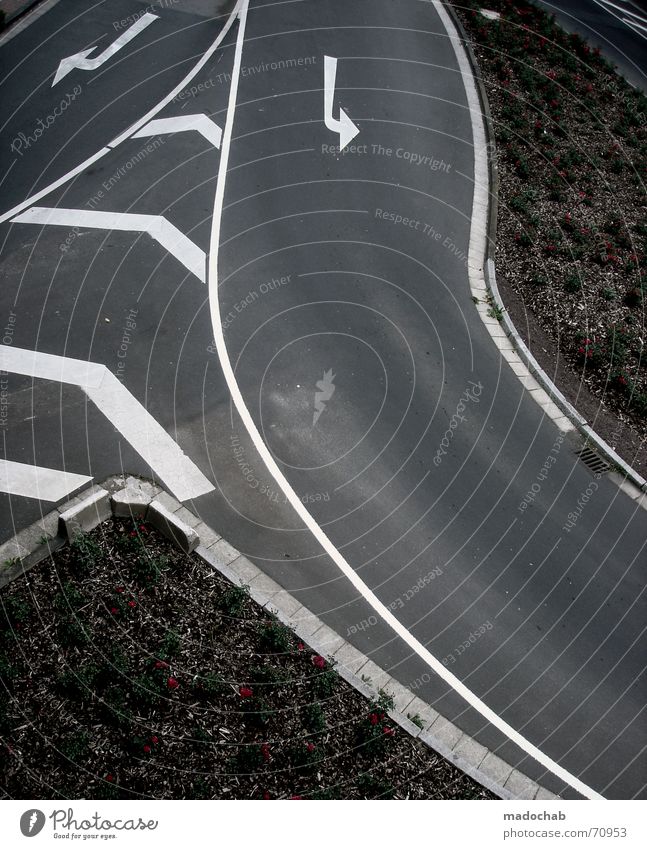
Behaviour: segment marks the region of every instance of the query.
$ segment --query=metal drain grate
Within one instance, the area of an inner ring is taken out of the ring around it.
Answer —
[[[610,467],[609,463],[605,460],[593,449],[587,445],[575,452],[579,459],[592,471],[599,476],[609,471]]]

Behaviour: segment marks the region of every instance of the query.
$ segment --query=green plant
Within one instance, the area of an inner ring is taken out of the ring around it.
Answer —
[[[365,799],[391,799],[395,794],[395,790],[391,784],[383,779],[375,777],[369,773],[361,773],[357,780],[357,790],[361,797]]]
[[[249,598],[249,588],[245,585],[238,586],[232,585],[223,591],[216,602],[219,609],[229,616],[234,617],[238,617],[242,613]]]
[[[310,679],[313,691],[317,699],[322,699],[331,698],[338,683],[338,675],[333,668],[327,668],[313,676]]]
[[[269,666],[251,668],[249,672],[249,679],[253,688],[259,687],[266,692],[273,690],[289,681],[289,675],[282,669],[268,665]]]
[[[411,715],[407,712],[407,718],[420,729],[424,729],[424,722],[418,713]]]
[[[204,676],[196,676],[195,683],[196,694],[203,699],[209,699],[221,698],[231,692],[231,686],[215,672],[211,672]]]
[[[488,310],[488,316],[502,322],[503,316],[503,310],[499,306],[495,304],[491,304]]]
[[[317,733],[323,731],[326,725],[325,713],[320,702],[314,701],[304,706],[302,710],[302,723],[307,730],[313,733]]]
[[[603,287],[600,293],[603,299],[607,301],[612,301],[616,299],[616,292],[612,289],[607,287]]]
[[[87,533],[81,532],[76,535],[70,545],[70,564],[73,571],[80,575],[85,575],[98,564],[102,556],[101,548]]]
[[[291,651],[294,641],[294,634],[287,626],[275,619],[272,619],[261,623],[258,627],[258,633],[261,650],[277,653],[287,653]]]
[[[263,753],[261,747],[257,745],[245,745],[240,747],[231,762],[231,769],[234,774],[241,775],[252,775],[258,771],[262,766],[264,762]]]
[[[569,293],[574,294],[578,292],[582,289],[582,283],[580,278],[577,273],[570,273],[566,278],[564,284],[564,289]]]
[[[180,652],[182,643],[181,638],[174,630],[168,630],[164,636],[157,654],[161,660],[168,661],[177,656]]]
[[[241,712],[244,720],[247,725],[257,728],[264,728],[269,722],[274,712],[270,709],[262,698],[255,696],[254,697],[243,700]]]
[[[132,695],[133,701],[136,707],[142,710],[150,710],[159,706],[161,697],[163,693],[161,683],[152,676],[143,673],[132,680]]]
[[[67,617],[62,619],[57,626],[57,634],[60,647],[64,649],[70,649],[82,647],[87,644],[89,637],[87,632],[82,622],[74,613],[70,613]]]
[[[95,687],[99,673],[99,668],[93,664],[85,664],[76,669],[68,668],[59,675],[56,680],[56,688],[64,697],[72,699],[76,701],[85,701],[94,696]]]
[[[83,731],[80,731],[69,735],[61,741],[58,751],[64,759],[77,763],[83,760],[89,751],[89,739],[87,733]]]
[[[168,557],[164,556],[158,557],[152,557],[145,551],[132,561],[132,569],[135,579],[144,586],[153,586],[157,584],[162,574],[168,570],[170,561]]]

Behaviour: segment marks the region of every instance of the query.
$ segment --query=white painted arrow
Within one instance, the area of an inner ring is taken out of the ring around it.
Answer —
[[[33,207],[13,218],[11,222],[33,224],[50,225],[136,232],[146,232],[159,243],[204,284],[206,274],[206,257],[204,252],[164,217],[151,215],[114,212],[90,211],[79,209],[51,208]]]
[[[222,129],[205,114],[191,114],[182,116],[151,120],[131,137],[136,138],[157,135],[172,134],[180,132],[195,131],[199,133],[219,150],[222,136]]]
[[[103,64],[160,16],[149,13],[145,13],[127,30],[118,37],[115,41],[96,57],[88,60],[88,55],[97,49],[96,45],[71,56],[62,59],[60,63],[52,84],[52,88],[56,84],[75,68],[83,70],[94,70]]]
[[[340,119],[333,118],[333,107],[337,66],[337,58],[324,55],[324,121],[327,128],[333,132],[339,134],[339,144],[340,150],[344,149],[360,131],[344,110],[340,106]]]

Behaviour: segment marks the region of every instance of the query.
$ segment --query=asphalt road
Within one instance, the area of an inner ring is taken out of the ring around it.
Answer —
[[[577,32],[593,45],[601,47],[605,56],[615,65],[620,73],[634,86],[647,92],[647,74],[645,70],[645,63],[647,32],[647,4],[638,0],[562,0],[558,3],[545,2],[538,0],[538,4],[554,15],[559,24],[569,32]]]
[[[645,514],[605,476],[597,479],[575,454],[580,439],[559,434],[503,360],[476,312],[466,276],[474,168],[470,113],[454,50],[434,5],[416,0],[270,3],[251,0],[233,115],[229,103],[237,24],[189,85],[156,115],[160,119],[200,113],[233,134],[221,150],[196,131],[128,139],[40,201],[40,206],[163,217],[207,253],[221,156],[228,155],[217,272],[222,329],[238,386],[265,444],[299,498],[344,558],[411,633],[517,731],[594,790],[612,798],[644,797],[647,774],[645,699]],[[305,528],[259,455],[231,400],[214,344],[206,283],[149,234],[89,226],[7,222],[1,225],[1,310],[13,347],[104,364],[167,431],[214,486],[189,506],[341,633],[460,726],[553,790],[575,795],[489,724],[382,623]],[[159,12],[160,18],[96,71],[73,70],[65,80],[92,91],[5,169],[8,209],[109,142],[173,88],[213,41],[225,22],[195,14],[205,4],[185,2]],[[78,387],[9,374],[3,433],[6,459],[103,478],[122,469],[153,476],[156,472]],[[103,4],[83,16],[84,27],[74,38],[60,3],[10,43],[5,68],[33,49],[35,77],[16,98],[0,146],[7,158],[18,128],[33,127],[56,99],[50,82],[60,59],[112,35]],[[338,58],[333,116],[343,107],[360,132],[343,155],[333,149],[339,137],[324,124],[324,55]],[[2,494],[0,504],[4,538],[53,507],[51,502]],[[123,0],[123,18],[145,6]]]

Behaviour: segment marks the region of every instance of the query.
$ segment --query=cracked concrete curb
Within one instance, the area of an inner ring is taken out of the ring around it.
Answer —
[[[338,674],[350,685],[369,699],[376,699],[382,690],[393,697],[395,706],[388,716],[406,732],[421,741],[484,787],[502,799],[549,800],[560,798],[512,766],[457,727],[334,631],[178,501],[153,483],[131,476],[120,475],[87,489],[5,543],[0,549],[0,588],[20,576],[61,547],[81,529],[88,531],[104,521],[106,505],[110,505],[109,514],[118,517],[131,515],[147,517],[150,510],[163,515],[165,520],[159,528],[178,549],[185,550],[186,540],[190,540],[195,554],[234,584],[248,587],[252,599],[273,614],[320,654],[329,658]],[[417,716],[422,728],[411,720]]]
[[[494,260],[497,226],[499,181],[492,115],[476,57],[472,49],[470,40],[453,7],[450,3],[446,8],[451,16],[468,60],[481,107],[487,151],[489,182],[489,204],[482,273],[484,285],[482,289],[472,291],[475,298],[487,291],[488,300],[500,314],[500,319],[490,315],[487,307],[483,308],[478,304],[477,309],[502,354],[525,386],[551,419],[565,432],[573,427],[581,433],[587,443],[593,443],[597,449],[620,474],[611,477],[618,486],[642,507],[647,510],[647,481],[618,455],[589,425],[541,367],[524,342],[510,318],[497,286]],[[495,323],[502,329],[509,344],[491,327]],[[565,427],[565,419],[572,427]]]

